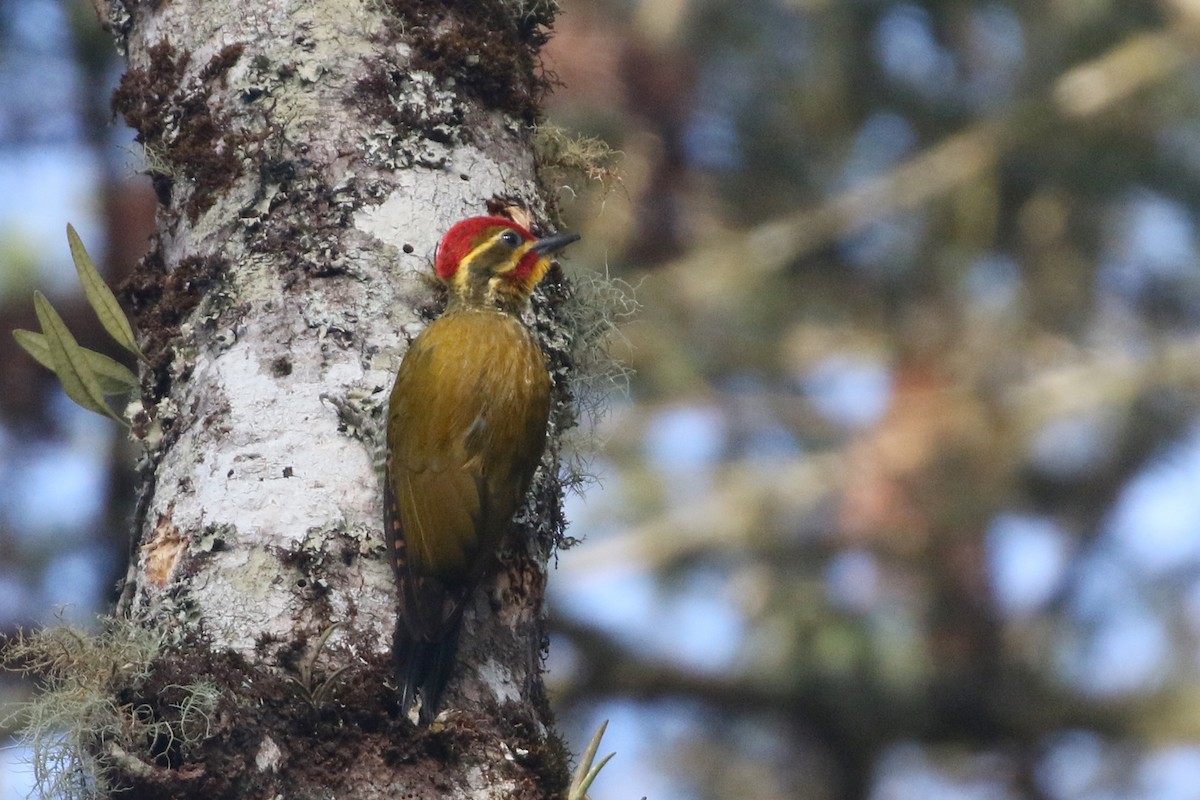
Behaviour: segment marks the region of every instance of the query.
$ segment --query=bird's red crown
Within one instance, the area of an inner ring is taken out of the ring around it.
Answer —
[[[437,251],[436,264],[436,272],[443,281],[449,282],[457,271],[463,259],[499,228],[511,229],[519,234],[525,242],[536,239],[526,228],[507,218],[492,216],[479,216],[462,220],[451,227],[444,237]],[[522,259],[521,264],[510,274],[512,278],[523,278],[532,271],[539,257],[538,253],[529,250]]]

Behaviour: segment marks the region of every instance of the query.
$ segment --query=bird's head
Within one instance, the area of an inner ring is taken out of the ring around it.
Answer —
[[[457,223],[447,232],[438,249],[436,261],[437,274],[450,290],[452,302],[464,303],[470,306],[495,307],[510,311],[519,311],[550,267],[550,255],[580,238],[578,234],[560,234],[538,239],[521,225],[503,217],[473,217]]]

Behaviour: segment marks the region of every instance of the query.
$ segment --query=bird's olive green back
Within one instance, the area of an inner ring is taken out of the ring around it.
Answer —
[[[550,400],[550,380],[543,355],[530,334],[516,317],[494,310],[465,309],[452,312],[432,323],[412,344],[401,365],[393,393],[388,429],[390,459],[388,480],[400,518],[390,535],[403,537],[406,573],[415,577],[432,577],[449,586],[477,579],[509,526],[543,451]]]

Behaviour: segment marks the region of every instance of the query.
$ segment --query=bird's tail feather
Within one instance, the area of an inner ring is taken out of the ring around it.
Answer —
[[[440,708],[441,696],[448,682],[454,665],[461,626],[462,607],[458,606],[451,619],[447,619],[432,638],[415,636],[402,619],[396,628],[393,649],[397,682],[401,688],[401,710],[406,716],[420,698],[419,723],[425,725],[432,721]]]

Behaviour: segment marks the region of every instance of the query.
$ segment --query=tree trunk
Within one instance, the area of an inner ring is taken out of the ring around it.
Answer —
[[[553,14],[552,4],[413,0],[222,0],[158,2],[109,1],[101,14],[128,57],[129,67],[113,105],[139,132],[161,205],[153,245],[124,290],[148,361],[134,430],[146,443],[136,540],[118,614],[165,637],[147,672],[118,680],[118,698],[137,724],[155,721],[140,753],[110,743],[101,754],[108,784],[135,788],[138,797],[538,797],[558,794],[566,778],[561,749],[551,731],[540,675],[546,559],[562,529],[556,459],[547,455],[498,579],[479,593],[466,615],[459,663],[444,700],[451,713],[423,730],[398,714],[389,650],[396,614],[394,582],[383,545],[380,466],[383,410],[404,345],[437,306],[428,272],[438,238],[454,221],[502,205],[521,205],[543,216],[530,137],[543,84],[535,58]],[[558,341],[551,303],[540,302],[536,322],[545,342]],[[571,417],[564,389],[552,415],[551,437]]]

